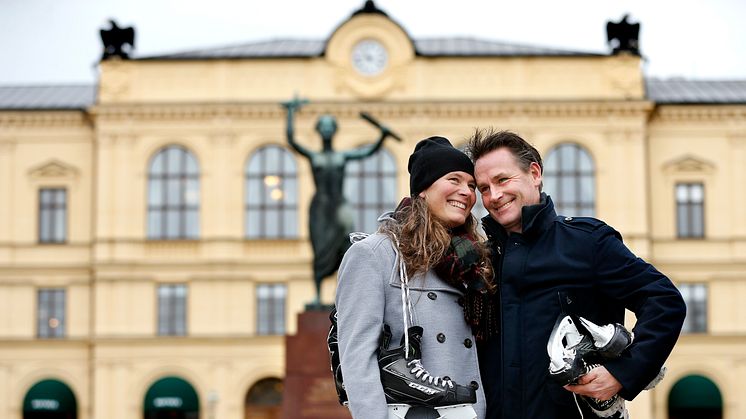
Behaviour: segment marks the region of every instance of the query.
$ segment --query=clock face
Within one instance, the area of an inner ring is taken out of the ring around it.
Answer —
[[[380,74],[386,67],[388,59],[388,54],[384,46],[378,41],[371,39],[366,39],[359,42],[353,47],[351,56],[353,67],[361,74],[365,76],[374,76]]]

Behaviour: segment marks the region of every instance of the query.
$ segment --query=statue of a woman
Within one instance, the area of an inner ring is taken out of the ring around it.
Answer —
[[[362,117],[376,126],[380,131],[380,136],[376,142],[353,150],[335,151],[332,147],[332,141],[337,129],[336,119],[330,115],[320,115],[316,125],[316,130],[322,138],[323,146],[322,151],[312,151],[298,144],[294,136],[294,115],[307,101],[296,99],[281,104],[287,111],[287,139],[290,146],[299,153],[307,158],[311,164],[316,190],[311,202],[309,212],[310,237],[314,254],[313,272],[316,291],[316,297],[311,307],[321,307],[320,292],[322,279],[336,272],[344,254],[350,245],[349,235],[353,228],[353,218],[351,209],[343,193],[343,185],[346,163],[349,161],[363,159],[370,156],[380,149],[386,137],[390,136],[400,141],[399,137],[365,113],[360,113]]]

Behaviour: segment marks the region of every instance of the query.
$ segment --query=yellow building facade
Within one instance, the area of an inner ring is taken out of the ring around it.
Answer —
[[[314,191],[309,163],[287,147],[285,113],[279,103],[298,95],[311,100],[296,119],[297,140],[309,149],[321,149],[313,124],[321,114],[334,114],[340,127],[333,147],[346,150],[374,141],[378,132],[358,115],[369,111],[406,140],[385,142],[382,161],[394,172],[370,175],[384,191],[371,192],[364,164],[348,189],[391,204],[408,193],[407,157],[419,139],[440,134],[459,144],[478,126],[514,130],[535,144],[549,162],[557,151],[554,196],[578,193],[564,201],[596,217],[620,230],[629,248],[668,275],[687,295],[692,328],[682,335],[668,362],[667,379],[629,404],[634,419],[687,417],[669,413],[670,404],[682,403],[691,389],[715,387],[710,403],[720,397],[722,419],[746,417],[746,392],[738,379],[746,376],[746,225],[746,99],[680,99],[692,83],[644,79],[639,56],[576,53],[463,39],[412,40],[400,24],[376,10],[351,15],[324,41],[253,44],[238,52],[221,49],[135,59],[102,61],[96,90],[75,89],[66,95],[91,95],[91,100],[57,105],[51,99],[59,89],[5,88],[21,98],[0,110],[0,417],[14,419],[39,417],[40,412],[73,411],[76,419],[155,418],[169,409],[193,419],[233,419],[271,417],[284,373],[284,334],[296,332],[296,316],[313,297],[313,285],[307,209]],[[194,393],[181,398],[160,389],[185,384]],[[324,302],[333,301],[334,279],[326,280],[322,292]],[[68,388],[73,398],[45,396],[48,388]],[[562,178],[578,184],[561,190]],[[30,100],[32,94],[42,95],[41,106]]]

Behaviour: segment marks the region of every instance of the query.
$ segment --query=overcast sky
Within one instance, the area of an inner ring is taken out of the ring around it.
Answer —
[[[363,4],[362,0],[111,0],[0,0],[0,84],[38,84],[95,83],[96,65],[102,51],[98,30],[106,26],[107,18],[112,17],[122,26],[133,26],[136,30],[136,55],[140,56],[277,38],[327,38],[335,27]],[[632,21],[641,23],[640,45],[645,58],[644,71],[647,76],[705,79],[746,79],[746,0],[377,0],[376,4],[402,25],[412,37],[463,36],[591,52],[607,52],[605,25],[608,20],[617,21],[628,12]]]

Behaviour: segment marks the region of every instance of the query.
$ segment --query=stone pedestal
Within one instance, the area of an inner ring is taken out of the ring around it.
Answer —
[[[329,355],[326,341],[330,325],[329,316],[330,310],[308,310],[298,314],[298,327],[297,334],[292,336],[288,335],[285,342],[286,354],[286,376],[285,374],[282,414],[282,419],[351,419],[350,411],[339,404],[331,372]]]

